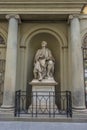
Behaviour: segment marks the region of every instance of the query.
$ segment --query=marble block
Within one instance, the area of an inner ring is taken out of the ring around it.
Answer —
[[[49,79],[44,79],[41,81],[35,80],[37,79],[32,80],[29,84],[33,85],[32,86],[32,94],[33,94],[32,98],[32,102],[30,107],[28,108],[31,109],[33,104],[33,111],[35,114],[36,110],[39,114],[40,112],[43,113],[48,113],[48,111],[53,112],[53,108],[55,103],[55,85],[57,85],[57,83],[53,78],[51,79],[47,80]]]

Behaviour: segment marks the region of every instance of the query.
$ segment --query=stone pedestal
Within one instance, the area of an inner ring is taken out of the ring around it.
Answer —
[[[49,79],[45,79],[41,81],[39,81],[34,79],[34,80],[31,81],[33,82],[28,83],[32,85],[32,99],[31,106],[29,108],[29,112],[31,108],[32,110],[33,108],[33,113],[38,113],[39,115],[40,111],[42,113],[47,113],[49,110],[50,108],[50,112],[52,112],[55,102],[55,85],[57,85],[57,81],[56,83],[54,79],[47,80]]]

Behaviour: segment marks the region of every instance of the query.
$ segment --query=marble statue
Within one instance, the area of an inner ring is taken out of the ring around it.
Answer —
[[[37,80],[42,81],[44,79],[46,79],[53,78],[54,70],[54,64],[55,60],[52,55],[51,51],[45,46],[47,46],[47,42],[46,41],[42,41],[41,46],[43,47],[41,49],[37,50],[34,61],[34,70],[33,71],[34,75],[34,79],[39,79]]]

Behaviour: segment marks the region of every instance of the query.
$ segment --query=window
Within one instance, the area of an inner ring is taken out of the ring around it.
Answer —
[[[83,41],[83,58],[84,72],[84,78],[85,92],[85,96],[86,106],[87,108],[87,33],[86,33],[84,38]]]

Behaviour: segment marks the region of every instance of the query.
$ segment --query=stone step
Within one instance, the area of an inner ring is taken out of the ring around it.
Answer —
[[[87,130],[87,123],[71,123],[57,122],[25,122],[19,121],[21,122],[15,121],[5,121],[3,122],[4,121],[0,122],[0,130]]]

